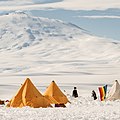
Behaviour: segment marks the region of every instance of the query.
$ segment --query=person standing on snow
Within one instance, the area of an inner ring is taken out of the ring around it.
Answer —
[[[95,101],[97,98],[96,93],[93,89],[92,93],[92,97],[94,98]]]
[[[76,87],[75,86],[72,94],[72,96],[76,98],[77,96],[78,98],[78,95]]]

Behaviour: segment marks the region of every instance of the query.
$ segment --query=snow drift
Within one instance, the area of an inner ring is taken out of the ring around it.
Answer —
[[[0,16],[0,60],[1,58],[0,65],[0,74],[21,75],[72,75],[79,75],[83,74],[92,75],[94,74],[99,75],[115,74],[119,74],[120,58],[120,43],[112,40],[107,40],[104,38],[97,37],[90,34],[85,30],[78,27],[70,23],[66,23],[59,20],[35,17],[23,12],[15,12]]]
[[[90,97],[84,98],[85,97],[80,97],[77,99],[71,99],[72,104],[68,104],[67,107],[67,108],[32,108],[26,107],[21,109],[19,108],[12,108],[6,109],[8,108],[2,107],[0,109],[0,119],[5,120],[15,119],[20,120],[26,120],[27,117],[30,120],[43,120],[41,119],[48,120],[54,120],[58,119],[61,120],[65,119],[74,120],[93,120],[118,120],[120,119],[120,115],[119,114],[120,110],[119,107],[120,103],[119,101],[111,102],[104,102],[102,103],[98,101],[94,101],[89,98]]]

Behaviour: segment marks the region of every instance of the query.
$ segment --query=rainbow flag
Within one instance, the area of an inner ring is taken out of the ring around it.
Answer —
[[[106,99],[107,87],[107,85],[97,88],[99,89],[100,96],[100,100],[103,101]]]

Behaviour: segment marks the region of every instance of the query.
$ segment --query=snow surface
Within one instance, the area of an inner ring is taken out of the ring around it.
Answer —
[[[111,83],[109,84],[108,85],[108,89],[109,91],[112,85],[113,79],[113,78],[105,80],[105,78],[100,80],[100,76],[96,76],[96,80],[94,75],[91,79],[91,76],[77,77],[79,78],[74,77],[70,77],[66,79],[65,80],[66,76],[60,77],[54,77],[56,76],[48,77],[50,76],[44,77],[39,76],[35,77],[32,77],[32,80],[35,85],[39,90],[43,94],[45,90],[52,80],[54,78],[56,82],[61,89],[67,96],[71,103],[72,104],[68,103],[66,104],[66,108],[32,108],[28,107],[18,108],[7,108],[4,106],[0,106],[0,119],[3,120],[27,120],[25,119],[34,120],[119,120],[120,118],[120,100],[114,101],[106,101],[101,102],[99,99],[98,87],[103,85],[106,83]],[[8,100],[12,98],[16,93],[20,86],[24,81],[25,77],[17,76],[19,77],[13,77],[7,76],[9,77],[1,77],[0,80],[0,98],[3,100]],[[72,91],[74,86],[77,86],[77,88],[79,96],[78,98],[73,98],[71,97]],[[94,101],[91,97],[91,91],[94,89],[97,93],[98,100]],[[95,80],[92,79],[94,78]],[[65,90],[66,92],[63,91]]]
[[[9,14],[0,16],[0,60],[0,75],[7,75],[5,74],[12,75],[119,75],[120,67],[120,42],[98,37],[92,35],[86,31],[70,23],[66,23],[62,21],[58,20],[44,18],[34,17],[26,13],[18,11],[19,12],[14,12]]]
[[[12,13],[0,16],[0,99],[5,100],[10,100],[16,93],[19,88],[26,78],[26,77],[30,77],[37,88],[38,88],[42,94],[53,79],[58,85],[61,89],[66,94],[71,102],[71,104],[68,103],[66,108],[39,108],[35,109],[27,107],[21,109],[17,108],[7,108],[4,106],[0,106],[0,120],[25,120],[27,119],[32,120],[67,120],[65,119],[72,120],[120,120],[120,101],[114,101],[100,102],[99,98],[98,87],[107,84],[108,86],[108,90],[110,89],[115,79],[118,79],[119,83],[120,75],[119,76],[120,66],[120,43],[117,41],[110,40],[92,35],[87,31],[80,28],[70,23],[66,23],[62,21],[58,20],[44,18],[34,17],[28,14],[23,12],[18,11]],[[72,91],[74,86],[77,86],[79,98],[75,99],[71,97]],[[98,100],[94,101],[91,97],[91,92],[93,89],[97,92]]]
[[[34,120],[119,120],[120,118],[120,108],[117,106],[120,106],[120,101],[110,102],[104,102],[94,101],[89,98],[79,97],[80,98],[70,100],[72,103],[68,105],[67,104],[67,108],[32,108],[26,107],[21,109],[19,108],[9,108],[1,107],[0,110],[0,119],[3,120],[27,120],[25,119]]]
[[[101,81],[99,80],[100,76],[96,76],[96,80],[93,76],[75,77],[69,77],[69,78],[65,76],[60,77],[56,76],[57,77],[49,76],[44,77],[36,76],[38,77],[34,76],[30,78],[32,81],[42,94],[45,90],[52,80],[54,78],[56,82],[62,91],[66,94],[68,98],[71,102],[71,104],[69,103],[66,104],[66,108],[54,108],[56,107],[50,108],[32,108],[28,107],[18,108],[7,108],[4,106],[0,106],[0,119],[3,120],[27,120],[25,119],[34,120],[119,120],[120,118],[120,100],[112,101],[104,101],[102,102],[99,100],[98,87],[104,85],[106,82],[108,85],[108,89],[109,91],[113,83],[113,78],[107,80],[104,78],[103,80],[101,77]],[[4,81],[0,85],[0,98],[4,99],[5,100],[12,98],[16,93],[22,82],[23,83],[25,79],[25,77],[18,76],[18,77],[9,76],[7,77],[2,77],[1,76],[0,81]],[[79,96],[80,97],[76,98],[71,97],[72,91],[74,86],[77,86],[77,88]],[[98,98],[95,102],[91,97],[91,92],[93,88],[97,92],[97,96]],[[66,92],[63,91],[65,90]]]

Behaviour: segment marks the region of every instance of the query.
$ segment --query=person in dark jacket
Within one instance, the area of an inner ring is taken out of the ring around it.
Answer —
[[[72,94],[72,96],[76,98],[77,96],[78,98],[78,95],[76,87],[75,86]]]
[[[93,89],[92,93],[92,97],[94,98],[95,101],[97,98],[96,93]]]

